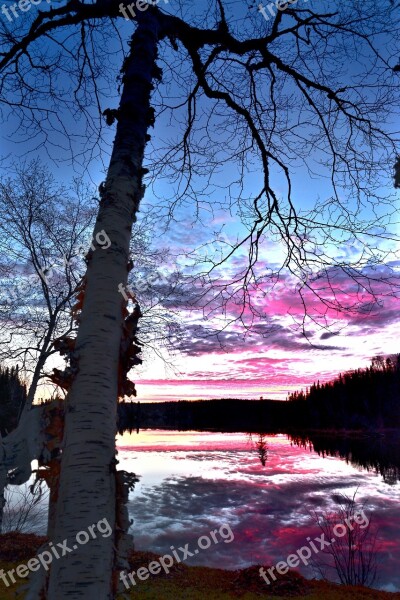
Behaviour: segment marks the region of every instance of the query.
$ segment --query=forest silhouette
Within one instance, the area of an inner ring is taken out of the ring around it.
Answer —
[[[174,429],[215,429],[221,431],[246,431],[262,433],[272,433],[317,430],[374,431],[384,429],[400,428],[400,354],[385,357],[379,356],[373,358],[371,367],[349,371],[326,383],[315,383],[308,389],[292,393],[285,402],[272,400],[241,400],[232,398],[194,401],[175,401],[150,403],[130,402],[119,403],[119,430],[152,427],[164,427]]]

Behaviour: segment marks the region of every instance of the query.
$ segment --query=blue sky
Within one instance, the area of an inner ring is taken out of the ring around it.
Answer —
[[[377,174],[373,171],[385,156],[384,149],[374,147],[374,165],[368,171],[367,154],[368,140],[360,135],[352,139],[364,161],[361,182],[364,187],[358,198],[349,185],[349,178],[338,179],[338,197],[319,214],[322,222],[340,223],[347,210],[364,228],[358,239],[342,233],[323,241],[323,227],[313,231],[314,241],[304,240],[318,257],[324,252],[330,257],[323,278],[317,264],[303,270],[319,278],[313,285],[329,303],[336,299],[348,306],[355,300],[360,309],[337,312],[316,300],[310,291],[304,291],[310,317],[301,329],[303,309],[297,290],[299,281],[285,269],[280,270],[287,256],[274,228],[265,233],[255,274],[260,283],[248,292],[259,314],[248,331],[253,316],[250,310],[245,310],[242,324],[239,319],[241,287],[238,283],[234,295],[220,303],[207,292],[208,306],[199,311],[180,300],[175,307],[171,299],[166,307],[181,309],[182,336],[168,364],[148,353],[144,365],[130,375],[136,380],[140,400],[229,396],[285,398],[288,392],[349,368],[366,366],[374,354],[399,352],[398,302],[379,281],[373,289],[381,298],[373,307],[370,294],[361,291],[352,279],[336,269],[335,262],[344,265],[361,259],[363,272],[376,256],[384,264],[398,270],[398,221],[395,210],[398,199],[390,178],[390,168]],[[239,181],[241,164],[235,153],[241,146],[242,129],[235,130],[235,119],[225,119],[218,105],[200,96],[197,105],[197,120],[193,141],[197,148],[193,155],[199,171],[193,175],[193,188],[181,197],[168,228],[166,216],[187,182],[187,173],[179,170],[182,153],[168,154],[165,149],[182,137],[185,111],[178,107],[191,85],[190,65],[184,61],[178,66],[177,54],[166,44],[160,46],[160,61],[166,77],[153,96],[157,119],[145,159],[150,172],[142,215],[157,215],[159,226],[152,235],[155,248],[166,247],[177,257],[164,266],[166,273],[179,269],[188,277],[199,271],[191,253],[197,248],[196,258],[213,253],[215,257],[238,239],[246,236],[255,214],[251,202],[262,184],[261,162],[253,148],[247,152],[242,187]],[[39,155],[47,162],[58,180],[66,182],[77,175],[98,185],[103,179],[114,130],[104,125],[102,144],[95,146],[97,117],[90,103],[90,93],[77,96],[84,105],[87,101],[88,119],[73,104],[74,71],[56,72],[56,81],[65,94],[58,110],[56,100],[42,96],[37,104],[52,110],[48,123],[50,138],[36,137],[19,126],[15,116],[9,115],[1,138],[5,172],[9,160],[18,156]],[[290,78],[283,76],[279,84],[279,124],[271,139],[270,148],[289,168],[293,186],[293,203],[303,216],[319,202],[324,203],[332,197],[333,190],[329,175],[329,145],[317,134],[316,123]],[[352,100],[364,97],[370,103],[375,94],[382,95],[389,76],[365,44],[353,49],[348,41],[336,56],[334,51],[326,63],[326,76],[334,89],[355,84]],[[120,65],[119,42],[108,25],[94,34],[93,45],[98,56],[101,108],[115,108],[118,104],[116,76]],[[230,26],[240,38],[268,33],[272,25],[249,3],[232,0],[225,3]],[[207,3],[172,2],[160,8],[172,14],[185,14],[195,24],[213,26],[216,10],[207,10]],[[371,22],[371,35],[384,59],[396,65],[396,40],[390,32],[382,33],[383,21]],[[216,285],[232,281],[245,266],[246,252],[244,248],[214,272]],[[301,65],[294,55],[294,41],[271,48],[287,62],[310,77],[319,69],[315,58]],[[392,240],[379,240],[379,253],[372,250],[379,229],[365,224],[376,214],[383,214],[394,211],[390,228]],[[271,184],[283,207],[287,206],[287,184],[281,168],[271,163]],[[399,126],[394,88],[387,108],[387,121],[376,124],[394,132]],[[262,122],[268,124],[274,113],[260,82]],[[346,138],[345,123],[338,115],[334,130],[337,153],[341,152],[340,137]],[[125,47],[134,26],[121,17],[117,26]],[[299,5],[297,10],[332,8],[332,3],[317,0]],[[226,77],[235,93],[234,66]],[[280,271],[280,280],[267,279],[266,274]],[[283,14],[283,23],[294,23],[289,14]],[[369,204],[370,192],[382,199]],[[61,118],[67,136],[57,131]],[[53,51],[50,41],[40,50]],[[197,280],[193,285],[198,292],[203,282]],[[73,166],[70,160],[70,148],[76,156]],[[27,80],[33,81],[34,73],[26,71]],[[208,334],[224,329],[218,337]],[[223,67],[216,65],[216,76]],[[23,28],[29,21],[17,23]],[[209,132],[203,136],[206,122]],[[302,52],[309,52],[303,43]],[[328,276],[333,284],[327,287]],[[365,11],[372,7],[367,1]]]

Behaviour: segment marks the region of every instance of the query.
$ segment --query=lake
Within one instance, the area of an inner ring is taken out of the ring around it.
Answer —
[[[136,548],[164,554],[181,547],[197,548],[197,540],[224,525],[233,532],[234,540],[222,539],[187,559],[187,563],[231,569],[243,568],[254,564],[275,565],[321,534],[312,517],[312,513],[335,512],[337,492],[351,496],[358,489],[356,500],[364,504],[364,513],[378,531],[379,580],[375,586],[390,591],[400,591],[400,482],[400,443],[398,434],[341,440],[317,438],[313,443],[306,439],[291,439],[285,434],[259,436],[255,434],[188,431],[142,430],[138,433],[126,432],[118,436],[119,468],[139,474],[140,481],[130,495],[129,508]],[[308,579],[314,576],[312,565],[297,567]]]

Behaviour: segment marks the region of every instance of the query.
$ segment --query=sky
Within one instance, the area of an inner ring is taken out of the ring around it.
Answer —
[[[198,326],[188,330],[178,352],[172,357],[170,365],[155,357],[150,357],[139,370],[140,375],[134,378],[138,393],[137,401],[190,400],[226,397],[248,399],[266,398],[283,400],[293,391],[306,388],[316,381],[326,381],[347,370],[368,367],[372,357],[378,354],[390,354],[399,352],[400,321],[398,307],[398,300],[391,298],[384,299],[381,309],[371,314],[347,316],[343,315],[329,331],[315,327],[315,333],[306,339],[288,312],[295,309],[299,302],[294,292],[289,290],[268,302],[269,319],[256,324],[249,333],[244,334],[240,326],[228,328],[222,335],[199,338]],[[272,319],[273,330],[264,337],[263,329],[268,330]]]
[[[232,135],[234,120],[217,120],[221,117],[203,97],[198,100],[198,129],[194,132],[196,168],[192,193],[179,197],[186,180],[183,171],[174,170],[182,157],[179,152],[164,163],[160,162],[167,143],[172,145],[182,132],[183,111],[161,109],[161,96],[168,89],[167,103],[179,105],[186,92],[186,63],[178,70],[174,81],[166,71],[175,59],[171,49],[163,49],[160,60],[166,73],[165,88],[157,88],[154,97],[157,119],[146,156],[150,174],[140,219],[151,218],[152,247],[158,250],[167,249],[164,258],[142,277],[159,279],[160,302],[157,314],[178,323],[179,331],[169,352],[156,332],[155,339],[159,355],[145,348],[143,365],[130,374],[136,385],[140,402],[227,397],[248,399],[261,397],[284,400],[290,392],[307,387],[317,380],[325,381],[348,369],[367,367],[373,355],[399,352],[400,321],[397,296],[389,293],[390,270],[399,268],[398,219],[391,218],[391,236],[375,237],[382,232],[376,223],[364,228],[360,236],[340,235],[324,239],[324,218],[337,223],[340,202],[353,217],[362,205],[358,219],[363,223],[398,206],[398,198],[387,175],[375,180],[377,194],[390,199],[388,206],[377,201],[374,208],[369,202],[370,173],[366,172],[361,197],[356,197],[344,179],[339,186],[339,198],[319,213],[323,225],[313,232],[314,239],[303,237],[300,241],[316,256],[329,256],[325,272],[317,264],[303,265],[293,275],[285,266],[285,248],[274,229],[267,230],[261,240],[257,265],[254,269],[257,282],[247,290],[253,309],[243,303],[243,283],[231,284],[246,265],[248,248],[243,247],[228,261],[213,271],[214,290],[208,288],[209,278],[200,276],[201,267],[210,266],[210,255],[216,259],[247,234],[253,218],[252,201],[261,186],[261,168],[255,152],[249,151],[241,188],[238,175],[241,164],[234,155],[240,146],[240,135]],[[323,203],[332,197],[332,187],[326,162],[327,148],[318,137],[306,106],[300,104],[296,91],[284,78],[279,89],[282,101],[288,107],[271,138],[271,148],[286,159],[291,171],[294,205],[304,216],[318,202]],[[102,180],[114,129],[105,132],[103,153],[93,153],[87,165],[80,155],[73,167],[61,161],[66,151],[59,132],[43,147],[36,138],[26,142],[12,117],[6,125],[2,143],[2,156],[22,156],[21,143],[46,161],[59,179],[66,181],[78,172],[98,186]],[[239,2],[226,2],[238,35],[246,31],[267,31],[271,25],[260,14]],[[370,57],[361,53],[357,60],[346,65],[342,75],[335,75],[335,56],[328,65],[333,86],[356,81]],[[281,169],[271,165],[271,179],[275,193],[286,211],[287,184]],[[64,121],[74,133],[69,140],[78,155],[83,146],[79,122],[66,110]],[[162,291],[178,272],[183,284],[174,294],[163,296]],[[335,264],[359,264],[356,280],[337,268]],[[388,109],[388,128],[398,131],[398,115],[391,105]],[[111,75],[106,84],[112,87],[103,107],[114,106],[117,98]],[[389,61],[393,47],[385,38],[376,42]],[[265,94],[262,112],[267,123],[272,109]],[[372,94],[379,74],[370,71],[367,78]],[[369,275],[369,290],[363,289],[359,274]],[[311,284],[311,289],[303,288],[303,298],[298,294],[301,280]],[[121,33],[131,32],[131,24],[122,22]],[[203,127],[209,118],[210,136],[203,136]],[[176,200],[173,218],[169,223],[166,217]],[[200,4],[187,10],[202,12],[206,5]],[[338,117],[338,143],[344,126]],[[116,70],[120,63],[114,58],[110,63]],[[164,9],[174,13],[173,1]],[[202,294],[204,298],[193,306],[193,300]],[[340,303],[342,311],[335,310],[334,303]],[[371,249],[376,242],[379,246],[377,253]],[[303,300],[308,308],[305,320]],[[218,289],[228,290],[218,297]],[[284,60],[290,60],[286,47]]]
[[[334,267],[328,269],[334,292],[326,291],[327,277],[311,265],[310,273],[320,277],[321,285],[316,281],[314,286],[326,300],[333,300],[333,292],[340,305],[350,307],[356,301],[359,308],[339,311],[327,309],[310,291],[303,290],[308,314],[303,332],[302,323],[304,308],[297,290],[300,282],[284,269],[278,282],[265,279],[250,295],[258,314],[254,319],[250,310],[245,311],[244,324],[236,320],[242,307],[240,284],[232,298],[221,303],[207,293],[208,304],[204,311],[182,310],[181,339],[175,341],[175,352],[166,365],[160,358],[149,357],[134,376],[140,401],[185,400],[226,397],[249,399],[262,397],[283,400],[296,389],[304,389],[317,380],[326,381],[346,370],[367,367],[374,355],[400,352],[399,340],[400,324],[398,295],[393,297],[383,283],[371,284],[379,299],[377,303],[350,278]],[[210,196],[213,206],[199,202],[199,222],[193,221],[193,205],[183,205],[177,214],[176,219],[156,244],[167,247],[178,256],[175,263],[183,274],[193,273],[199,265],[187,260],[187,254],[197,247],[202,258],[212,255],[217,258],[248,231],[235,210],[224,210],[225,183],[237,180],[237,172],[232,164],[220,165]],[[296,207],[303,211],[330,197],[332,192],[326,170],[322,165],[325,153],[322,147],[311,150],[304,161],[290,162]],[[333,262],[344,264],[358,261],[365,248],[371,248],[371,257],[360,271],[371,275],[373,237],[359,237],[365,246],[347,237],[323,243],[323,249]],[[284,261],[284,247],[273,235],[266,235],[262,242],[257,269],[258,278],[279,269]],[[381,256],[391,251],[378,268],[379,274],[388,277],[388,268],[399,269],[399,226],[396,217],[392,223],[391,230],[397,240],[379,242]],[[232,280],[248,261],[245,249],[217,270],[215,281],[219,285]],[[250,158],[249,177],[244,179],[249,198],[256,194],[260,177],[259,162]],[[287,193],[285,181],[278,169],[274,174],[274,184],[278,196],[284,198]],[[164,139],[173,135],[173,122],[159,118],[160,136]],[[172,194],[163,181],[151,188],[156,198]],[[358,63],[350,61],[346,78],[353,82],[364,58]],[[382,197],[393,197],[392,181],[381,180]],[[381,40],[377,43],[384,56],[390,51],[387,41]],[[367,201],[361,219],[369,219],[373,212]],[[398,116],[394,111],[390,116],[391,126],[398,129]],[[354,210],[358,200],[350,194],[348,199],[350,210]],[[314,131],[305,125],[302,130],[305,137],[312,137]],[[338,192],[341,199],[345,198],[349,190],[345,186]],[[271,108],[266,104],[264,109],[267,115]],[[204,281],[193,284],[202,288]],[[212,334],[225,327],[219,335]],[[298,119],[296,112],[289,118]],[[220,241],[208,244],[216,237]],[[380,209],[377,202],[374,211]]]
[[[366,273],[383,281],[371,285],[377,299],[360,290],[353,280],[337,268],[328,269],[336,299],[345,308],[341,311],[328,307],[309,290],[302,290],[307,310],[306,318],[302,299],[298,292],[299,281],[287,272],[282,274],[279,281],[266,281],[250,293],[253,310],[246,310],[241,322],[238,318],[241,311],[241,292],[222,304],[211,295],[211,301],[203,309],[181,310],[181,300],[176,303],[180,321],[180,337],[175,338],[173,354],[165,354],[166,361],[154,356],[145,357],[144,365],[138,369],[139,375],[135,377],[139,401],[193,400],[225,397],[247,399],[268,398],[284,401],[294,390],[305,389],[315,382],[330,380],[346,370],[369,367],[373,356],[380,354],[394,354],[400,352],[399,339],[400,329],[399,300],[397,294],[391,295],[383,282],[392,278],[391,267],[396,271],[400,263],[394,260]],[[280,249],[267,240],[260,254],[259,269],[264,271],[273,264],[279,264]],[[187,245],[201,244],[204,232],[193,227],[188,235]],[[327,278],[315,279],[316,289],[325,300],[331,300],[333,294],[325,292]],[[237,273],[237,266],[223,266],[224,275]],[[175,242],[176,236],[171,235],[176,250],[182,240]],[[335,257],[340,259],[342,249],[336,248]],[[168,301],[167,308],[175,308],[173,301]],[[241,257],[237,262],[246,264],[246,257]],[[236,230],[230,226],[227,231]]]

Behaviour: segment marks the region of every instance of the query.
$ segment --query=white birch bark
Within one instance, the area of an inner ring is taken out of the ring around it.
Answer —
[[[43,448],[43,438],[40,427],[43,408],[39,407],[32,410],[24,412],[17,428],[4,438],[0,434],[0,533],[2,528],[2,522],[4,502],[4,487],[10,483],[16,485],[21,485],[29,480],[32,473],[31,466],[32,461],[39,458]],[[10,481],[10,473],[13,475]]]
[[[123,297],[118,290],[119,283],[126,284],[131,229],[143,193],[142,180],[142,165],[150,104],[151,84],[157,51],[157,20],[150,11],[141,14],[138,27],[132,39],[130,56],[123,67],[124,86],[120,105],[116,136],[106,181],[101,190],[101,202],[94,233],[104,229],[112,242],[108,249],[95,248],[88,265],[86,291],[76,346],[78,371],[66,401],[65,431],[62,455],[59,498],[57,504],[54,543],[67,539],[70,547],[74,546],[76,534],[104,519],[115,529],[116,507],[115,444],[117,409],[119,356],[122,328]],[[112,584],[112,572],[115,559],[115,536],[103,537],[97,532],[97,538],[89,541],[67,556],[52,563],[47,596],[48,600],[110,600],[115,596]]]

